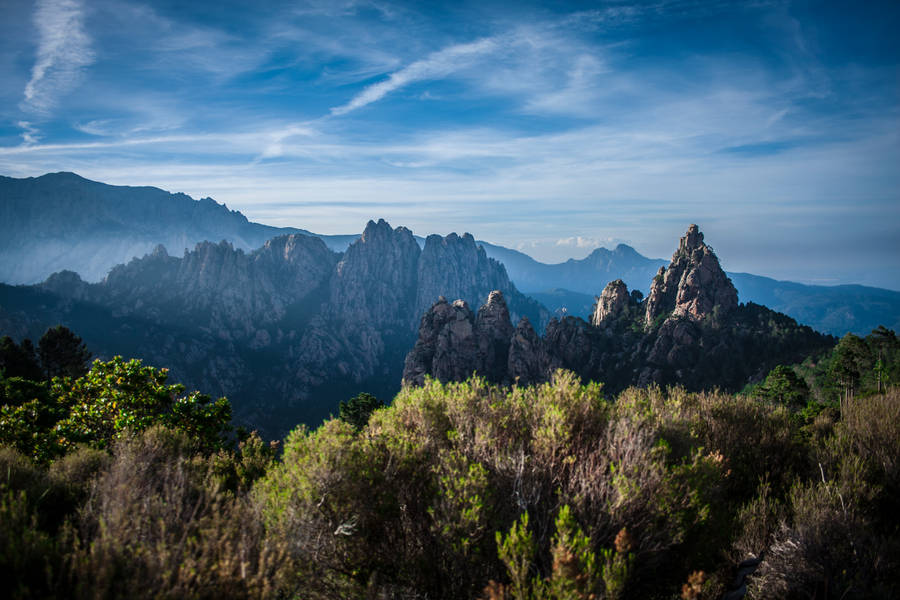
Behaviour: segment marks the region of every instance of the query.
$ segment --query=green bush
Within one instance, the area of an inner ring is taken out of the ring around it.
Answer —
[[[526,511],[534,561],[525,570],[542,581],[554,582],[554,561],[562,569],[562,546],[579,555],[594,556],[591,589],[600,585],[610,598],[622,594],[627,580],[645,581],[634,588],[638,594],[678,588],[690,572],[681,556],[694,528],[704,528],[725,475],[724,461],[700,448],[699,439],[679,454],[665,446],[662,423],[649,418],[638,405],[610,406],[598,385],[582,385],[572,373],[559,372],[550,384],[504,390],[478,378],[462,383],[427,382],[422,388],[403,390],[388,408],[375,412],[361,433],[342,421],[332,420],[313,432],[301,427],[288,437],[282,462],[257,487],[269,525],[290,541],[308,597],[427,594],[439,598],[475,597],[493,580],[497,590],[506,584],[509,554],[497,556],[495,532],[507,532]],[[602,554],[625,527],[630,534],[629,551]],[[584,530],[575,534],[576,521]],[[639,576],[653,571],[653,579]]]

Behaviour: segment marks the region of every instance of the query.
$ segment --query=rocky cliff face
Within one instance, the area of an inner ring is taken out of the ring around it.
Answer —
[[[330,285],[329,315],[345,321],[375,326],[388,325],[395,327],[407,324],[410,320],[410,313],[413,309],[412,294],[416,289],[418,280],[417,267],[420,250],[411,232],[405,226],[394,229],[383,219],[377,222],[369,221],[360,239],[350,246],[338,264]]]
[[[597,301],[594,312],[591,317],[591,324],[598,326],[610,321],[617,319],[631,302],[631,297],[625,284],[620,278],[611,282],[605,287]]]
[[[337,402],[365,390],[388,399],[399,389],[404,357],[415,341],[418,303],[433,303],[441,294],[481,302],[493,288],[502,290],[515,314],[528,314],[537,324],[546,322],[546,310],[514,289],[501,265],[488,258],[470,235],[430,236],[422,250],[408,229],[381,221],[368,223],[362,235],[343,255],[330,251],[321,239],[301,234],[281,236],[248,253],[226,241],[218,243],[202,242],[181,257],[170,256],[162,245],[146,256],[114,268],[103,282],[90,285],[71,272],[59,272],[34,289],[66,300],[55,305],[44,323],[30,317],[28,307],[13,315],[0,303],[0,330],[8,329],[4,322],[32,323],[35,330],[62,322],[79,332],[97,355],[127,354],[170,367],[174,376],[190,386],[230,397],[237,413],[258,427],[291,426],[301,421],[312,422],[336,410]],[[470,355],[493,374],[506,371],[507,343],[512,333],[508,306],[501,299],[474,315],[465,304],[443,304],[456,317],[437,344],[437,362],[449,370],[437,372],[443,378],[472,369],[459,358]],[[102,328],[83,316],[103,313]]]
[[[680,242],[668,268],[661,267],[652,283],[646,306],[646,324],[651,325],[659,316],[670,313],[677,316],[685,316],[694,321],[700,321],[716,307],[724,314],[737,307],[738,303],[736,289],[721,267],[717,258],[710,247],[704,243],[702,234],[697,226],[692,224]]]
[[[256,251],[246,254],[225,241],[215,244],[203,241],[181,258],[170,257],[161,245],[151,254],[114,268],[104,281],[91,287],[90,299],[114,308],[118,315],[138,315],[160,322],[187,322],[193,325],[202,325],[226,337],[239,339],[256,336],[260,328],[283,319],[288,309],[327,282],[340,255],[330,251],[321,240],[300,233],[275,238]]]
[[[551,319],[542,338],[525,318],[513,329],[500,292],[492,292],[475,320],[465,303],[449,304],[443,300],[429,308],[422,320],[419,339],[405,361],[404,382],[408,385],[421,384],[427,373],[441,380],[463,380],[475,370],[494,382],[527,384],[548,380],[557,367],[572,370],[584,379],[603,381],[612,392],[630,385],[679,383],[695,390],[714,385],[735,390],[781,363],[798,361],[813,351],[828,347],[833,340],[800,326],[790,318],[756,305],[738,306],[736,292],[695,224],[691,226],[680,242],[669,267],[660,270],[647,299],[642,301],[639,293],[630,293],[622,279],[610,282],[598,298],[589,323],[577,318]]]
[[[483,375],[492,380],[502,380],[508,364],[509,354],[509,341],[513,334],[513,329],[509,312],[501,291],[495,290],[489,294],[487,301],[478,311],[475,321],[475,334],[478,340],[478,364]]]
[[[445,237],[434,235],[428,236],[418,262],[418,285],[416,290],[415,315],[420,315],[432,305],[439,296],[447,294],[448,290],[454,290],[451,297],[463,299],[472,305],[476,305],[483,301],[486,290],[501,290],[507,297],[522,301],[521,297],[511,284],[504,268],[500,263],[487,257],[484,249],[476,244],[474,238],[468,233],[461,236],[452,233]]]
[[[505,382],[519,380],[523,383],[540,380],[547,368],[547,356],[542,350],[542,342],[526,316],[521,319],[517,327],[513,330],[508,309],[501,290],[494,290],[488,296],[486,303],[480,308],[476,318],[464,300],[457,300],[451,304],[441,297],[422,316],[417,343],[406,357],[402,381],[410,385],[422,385],[426,374],[444,381],[462,381],[475,372],[491,380]]]

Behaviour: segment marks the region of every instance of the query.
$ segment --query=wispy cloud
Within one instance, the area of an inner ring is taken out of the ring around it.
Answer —
[[[472,60],[495,51],[498,45],[495,39],[486,38],[470,43],[454,45],[433,53],[423,60],[417,61],[391,74],[388,79],[369,86],[345,104],[331,109],[333,115],[343,115],[377,101],[394,91],[414,82],[444,77],[469,65]]]
[[[601,245],[601,241],[596,239],[579,236],[572,236],[564,238],[558,239],[555,244],[556,246],[582,248],[596,248]]]
[[[40,139],[39,130],[27,121],[20,121],[16,124],[24,130],[21,136],[26,145],[33,145],[38,143]]]
[[[83,69],[93,62],[94,54],[91,48],[91,39],[84,29],[84,12],[82,4],[76,0],[38,0],[33,19],[38,32],[38,42],[37,59],[31,71],[31,77],[24,89],[24,98],[21,108],[27,112],[46,114],[55,106],[61,96],[74,88],[81,76]]]
[[[267,158],[281,157],[284,153],[284,141],[294,137],[308,137],[312,136],[316,133],[310,126],[296,124],[285,127],[269,134],[270,141],[257,159],[257,161]]]

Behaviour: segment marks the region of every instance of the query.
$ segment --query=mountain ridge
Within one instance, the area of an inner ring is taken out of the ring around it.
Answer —
[[[46,328],[61,323],[80,333],[96,355],[108,357],[124,353],[144,357],[150,364],[165,365],[187,386],[230,397],[239,418],[271,433],[287,433],[278,429],[286,423],[315,423],[334,411],[338,401],[365,390],[390,398],[399,390],[403,356],[413,344],[419,317],[442,293],[481,301],[493,289],[503,289],[517,318],[527,314],[540,325],[550,316],[538,303],[517,291],[500,263],[488,258],[470,235],[429,236],[421,249],[408,229],[370,220],[362,236],[343,254],[332,252],[321,239],[296,232],[270,239],[259,249],[246,253],[228,242],[200,242],[182,257],[171,257],[161,245],[146,255],[114,268],[103,281],[89,284],[72,271],[56,273],[40,284],[29,286],[0,286],[0,333],[37,338]]]
[[[476,372],[496,383],[528,385],[550,381],[557,368],[573,371],[583,380],[600,381],[613,394],[633,385],[678,385],[694,391],[717,387],[734,392],[759,379],[778,364],[791,364],[831,348],[836,339],[818,333],[783,314],[752,303],[739,304],[737,291],[696,225],[690,225],[667,267],[661,267],[653,279],[646,299],[640,291],[630,292],[621,278],[610,282],[603,290],[589,321],[571,316],[551,319],[541,337],[524,317],[513,327],[500,292],[493,292],[475,317],[466,302],[438,300],[422,318],[416,343],[405,359],[403,379],[406,386],[422,386],[429,375],[442,381],[463,381]],[[494,315],[485,326],[481,317],[483,311]]]
[[[63,172],[22,179],[0,176],[0,280],[9,283],[38,283],[59,270],[77,271],[85,281],[100,282],[113,266],[153,252],[161,243],[171,255],[179,255],[202,241],[218,242],[224,239],[243,251],[257,249],[274,236],[298,232],[321,239],[333,252],[344,252],[360,235],[326,235],[288,227],[274,227],[249,221],[246,216],[208,198],[196,200],[184,194],[167,192],[153,187],[112,186],[83,178],[73,173]],[[628,244],[619,244],[612,250],[597,248],[586,257],[553,264],[542,263],[519,251],[476,240],[490,258],[500,261],[519,290],[531,295],[557,314],[588,314],[599,291],[610,281],[621,278],[630,288],[648,291],[646,284],[666,260],[646,258]],[[729,273],[737,288],[741,300],[766,305],[825,332],[840,335],[849,331],[863,335],[881,324],[900,330],[900,292],[864,286],[814,286],[741,273]],[[420,248],[425,248],[426,238],[413,235]],[[569,290],[568,294],[546,294],[552,289]]]

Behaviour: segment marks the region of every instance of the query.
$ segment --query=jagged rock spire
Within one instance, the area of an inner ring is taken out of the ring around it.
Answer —
[[[476,334],[474,315],[464,300],[457,300],[451,304],[442,297],[423,315],[419,329],[419,337],[414,347],[406,357],[403,374],[404,385],[423,385],[425,375],[431,375],[442,381],[459,381],[468,377],[481,366],[478,362],[479,341]]]
[[[612,318],[618,317],[628,305],[631,299],[626,285],[622,279],[617,279],[607,284],[597,301],[594,312],[591,317],[591,325],[599,326],[605,321]]]
[[[722,313],[726,313],[736,307],[738,303],[736,289],[721,267],[717,258],[712,249],[704,243],[702,234],[696,224],[692,224],[680,241],[668,269],[662,267],[653,281],[647,303],[646,324],[651,325],[658,316],[668,313],[698,321],[710,314],[717,305]]]
[[[486,303],[479,308],[475,322],[475,328],[479,343],[479,362],[481,366],[481,374],[493,381],[502,380],[506,374],[510,340],[514,331],[512,326],[508,307],[500,290],[494,290],[489,295]]]

